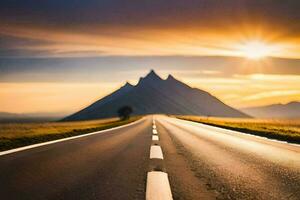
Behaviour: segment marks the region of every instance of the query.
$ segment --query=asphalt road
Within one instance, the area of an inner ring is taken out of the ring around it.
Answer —
[[[152,141],[152,117],[147,117],[137,122],[125,127],[100,133],[0,156],[0,199],[87,199],[112,199],[120,200],[145,199],[147,178],[148,169],[154,169],[153,163],[159,162],[163,171],[167,172],[172,193],[174,199],[285,199],[300,199],[300,146],[277,142],[231,131],[191,122],[171,118],[163,116],[155,116],[156,125],[159,141]],[[150,147],[155,144],[161,146],[163,153],[163,160],[154,162],[149,159]]]
[[[6,155],[0,157],[0,199],[6,200],[41,199],[68,199],[72,200],[77,199],[83,200],[88,199],[144,199],[145,193],[145,182],[149,159],[149,148],[151,143],[152,125],[152,120],[149,117],[129,126],[115,130],[48,145],[27,150]]]
[[[182,120],[164,117],[157,117],[157,124],[161,139],[162,145],[165,155],[166,166],[170,177],[170,182],[174,198],[183,199],[201,199],[196,194],[201,195],[206,199],[262,199],[267,200],[282,199],[282,200],[295,199],[300,200],[300,146],[283,143],[278,142],[232,131],[201,124]],[[207,192],[197,192],[197,188],[203,188],[199,182],[206,186]],[[176,164],[174,160],[175,155],[182,162]]]

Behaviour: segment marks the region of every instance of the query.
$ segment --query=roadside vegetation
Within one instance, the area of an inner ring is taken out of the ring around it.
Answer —
[[[223,118],[211,117],[189,116],[175,116],[176,118],[192,121],[214,126],[233,130],[255,135],[267,137],[273,139],[281,140],[294,143],[300,144],[300,119],[290,119],[292,120],[284,119],[277,119],[279,120],[271,119],[255,119],[233,118]]]
[[[37,123],[0,123],[0,151],[11,149],[32,144],[53,140],[84,134],[111,128],[126,124],[135,121],[141,117],[133,117],[125,120],[119,120],[118,118],[114,118],[97,120],[82,121],[68,122],[59,122]]]
[[[132,114],[133,110],[132,107],[128,106],[124,106],[118,109],[118,115],[120,119],[121,120],[125,120],[129,119],[131,114]]]

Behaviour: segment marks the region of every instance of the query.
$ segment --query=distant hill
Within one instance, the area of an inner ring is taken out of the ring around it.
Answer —
[[[244,112],[254,117],[263,118],[300,118],[300,102],[292,101],[294,102],[292,102],[285,104],[275,104],[264,106],[257,107],[253,107],[241,109]]]
[[[154,114],[166,114],[189,115],[219,116],[222,117],[248,117],[247,115],[225,104],[218,99],[207,92],[196,88],[192,88],[184,83],[179,81],[170,75],[166,80],[161,79],[153,70],[145,77],[140,79],[137,85],[134,86],[128,83],[116,91],[105,97],[95,102],[82,110],[63,119],[63,121],[84,120],[100,118],[114,117],[117,116],[117,110],[122,106],[127,105],[132,107],[135,115]]]
[[[59,113],[28,113],[20,114],[16,113],[0,112],[0,123],[14,123],[37,122],[41,122],[56,121],[64,117],[67,114]]]

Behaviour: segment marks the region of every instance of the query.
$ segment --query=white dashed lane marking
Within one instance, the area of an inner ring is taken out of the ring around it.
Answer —
[[[152,172],[148,172],[147,177],[146,196],[146,200],[173,200],[170,186],[167,173],[160,171],[150,171]],[[159,159],[163,160],[163,155],[161,147],[157,145],[152,145],[150,149],[150,159]],[[156,128],[155,121],[153,118],[152,133],[153,133],[152,137],[152,141],[159,141],[158,133]]]
[[[146,197],[146,200],[173,200],[169,182],[167,173],[158,171],[151,171],[153,172],[148,172],[147,177]]]
[[[153,141],[158,141],[159,139],[157,135],[153,135],[152,138]]]
[[[163,159],[163,155],[162,150],[160,146],[156,146],[152,145],[150,151],[150,159]]]

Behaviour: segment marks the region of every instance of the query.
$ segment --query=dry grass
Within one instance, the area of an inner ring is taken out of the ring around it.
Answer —
[[[206,124],[243,132],[256,135],[272,138],[295,143],[300,143],[300,119],[287,120],[283,119],[278,120],[268,119],[253,119],[231,118],[203,117],[197,116],[174,116],[181,119],[183,119],[198,122]]]
[[[67,137],[88,133],[118,126],[134,121],[141,117],[134,117],[128,120],[121,121],[117,118],[104,119],[98,120],[83,121],[71,122],[59,122],[37,123],[4,123],[0,124],[0,150],[6,150],[27,145]]]
[[[6,123],[0,124],[0,139],[1,137],[12,138],[21,137],[28,136],[26,137],[33,136],[44,134],[55,134],[67,132],[72,131],[76,129],[84,129],[93,128],[105,125],[105,124],[115,122],[119,120],[116,118],[109,118],[111,119],[95,120],[88,121],[68,122],[59,122],[37,123]]]

